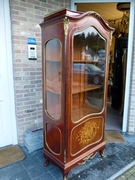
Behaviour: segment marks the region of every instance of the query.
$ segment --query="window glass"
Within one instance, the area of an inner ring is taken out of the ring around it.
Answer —
[[[45,110],[46,110],[48,115],[52,117],[52,119],[57,120],[60,118],[61,114],[61,66],[62,58],[61,42],[57,39],[55,38],[48,41],[45,46],[45,72],[44,76],[45,82]]]
[[[73,70],[72,68],[73,73],[72,82],[72,121],[75,122],[90,114],[94,113],[98,113],[102,111],[103,107],[104,95],[104,83],[105,79],[106,57],[106,41],[104,37],[102,37],[100,33],[93,27],[90,27],[81,32],[77,32],[74,34],[73,43],[73,60],[72,64]]]

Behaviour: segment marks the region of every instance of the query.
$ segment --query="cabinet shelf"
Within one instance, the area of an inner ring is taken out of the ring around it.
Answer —
[[[96,113],[98,113],[100,109],[99,108],[95,108],[91,106],[91,109],[90,106],[86,105],[83,107],[81,107],[72,111],[71,115],[72,119],[73,122],[77,122],[77,121],[82,119],[84,117],[89,114]],[[60,113],[53,113],[53,118],[54,116],[57,121],[60,117]]]
[[[102,85],[88,85],[86,86],[73,86],[72,90],[72,94],[75,94],[88,91],[91,90],[98,89],[104,86]],[[61,88],[60,90],[59,86],[56,88],[47,87],[46,90],[56,94],[61,94]]]
[[[79,60],[73,60],[74,63],[90,63],[93,62],[91,63],[96,62],[105,62],[102,60],[83,60],[77,59]]]
[[[102,85],[88,85],[86,86],[73,86],[72,93],[75,94],[88,91],[91,90],[97,89],[103,87]]]
[[[72,116],[71,114],[72,120],[73,122],[77,122],[79,119],[79,121],[87,115],[90,114],[97,113],[101,110],[98,108],[96,108],[91,106],[91,107],[86,104],[85,105],[85,106],[79,108],[72,111]]]

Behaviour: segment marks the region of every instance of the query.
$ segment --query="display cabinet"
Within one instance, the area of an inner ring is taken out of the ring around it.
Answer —
[[[40,24],[42,31],[42,61],[43,83],[43,115],[44,137],[44,156],[46,160],[46,166],[51,161],[59,167],[62,171],[64,179],[67,179],[68,172],[75,166],[84,163],[88,159],[93,157],[98,151],[103,157],[103,151],[105,148],[105,130],[106,110],[108,79],[108,66],[110,49],[111,37],[113,30],[96,12],[85,12],[85,13],[64,9],[44,17],[44,21]]]

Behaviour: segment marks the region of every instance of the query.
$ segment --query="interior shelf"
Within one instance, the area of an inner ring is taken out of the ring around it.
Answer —
[[[102,108],[96,108],[89,105],[89,106],[85,104],[86,105],[77,109],[74,109],[72,112],[72,116],[71,114],[72,120],[73,122],[77,122],[79,119],[79,121],[83,118],[89,114],[97,113],[101,111],[100,109]]]
[[[72,94],[76,94],[81,92],[85,92],[91,90],[97,89],[103,87],[103,85],[87,85],[85,86],[73,86],[72,93]]]
[[[104,86],[100,85],[88,85],[86,86],[73,86],[72,93],[73,94],[75,94],[88,91],[91,90],[98,89]],[[61,94],[61,88],[60,90],[59,86],[56,88],[47,87],[47,89],[45,90],[52,92],[52,93]]]
[[[97,112],[101,111],[101,108],[96,108],[89,105],[89,107],[86,103],[84,106],[76,109],[72,110],[71,117],[73,122],[75,122],[82,119],[84,117],[89,114],[95,113],[99,113]],[[55,117],[55,120],[58,120],[60,118],[60,114],[58,111],[57,113],[53,113],[53,116],[51,113],[51,116]]]
[[[73,60],[73,62],[78,63],[78,62],[83,63],[98,62],[103,62],[103,60],[83,60],[77,59],[79,60]]]

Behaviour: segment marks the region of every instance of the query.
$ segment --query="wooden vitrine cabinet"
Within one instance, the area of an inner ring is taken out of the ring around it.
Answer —
[[[46,159],[46,165],[50,161],[54,163],[62,170],[64,179],[66,179],[70,169],[79,164],[85,162],[88,158],[92,158],[98,151],[102,155],[105,148],[105,128],[106,110],[107,92],[108,70],[108,64],[111,36],[113,29],[95,12],[89,12],[83,13],[64,9],[44,17],[44,21],[40,24],[42,31],[42,60],[43,82],[43,114],[44,136],[44,156]]]

